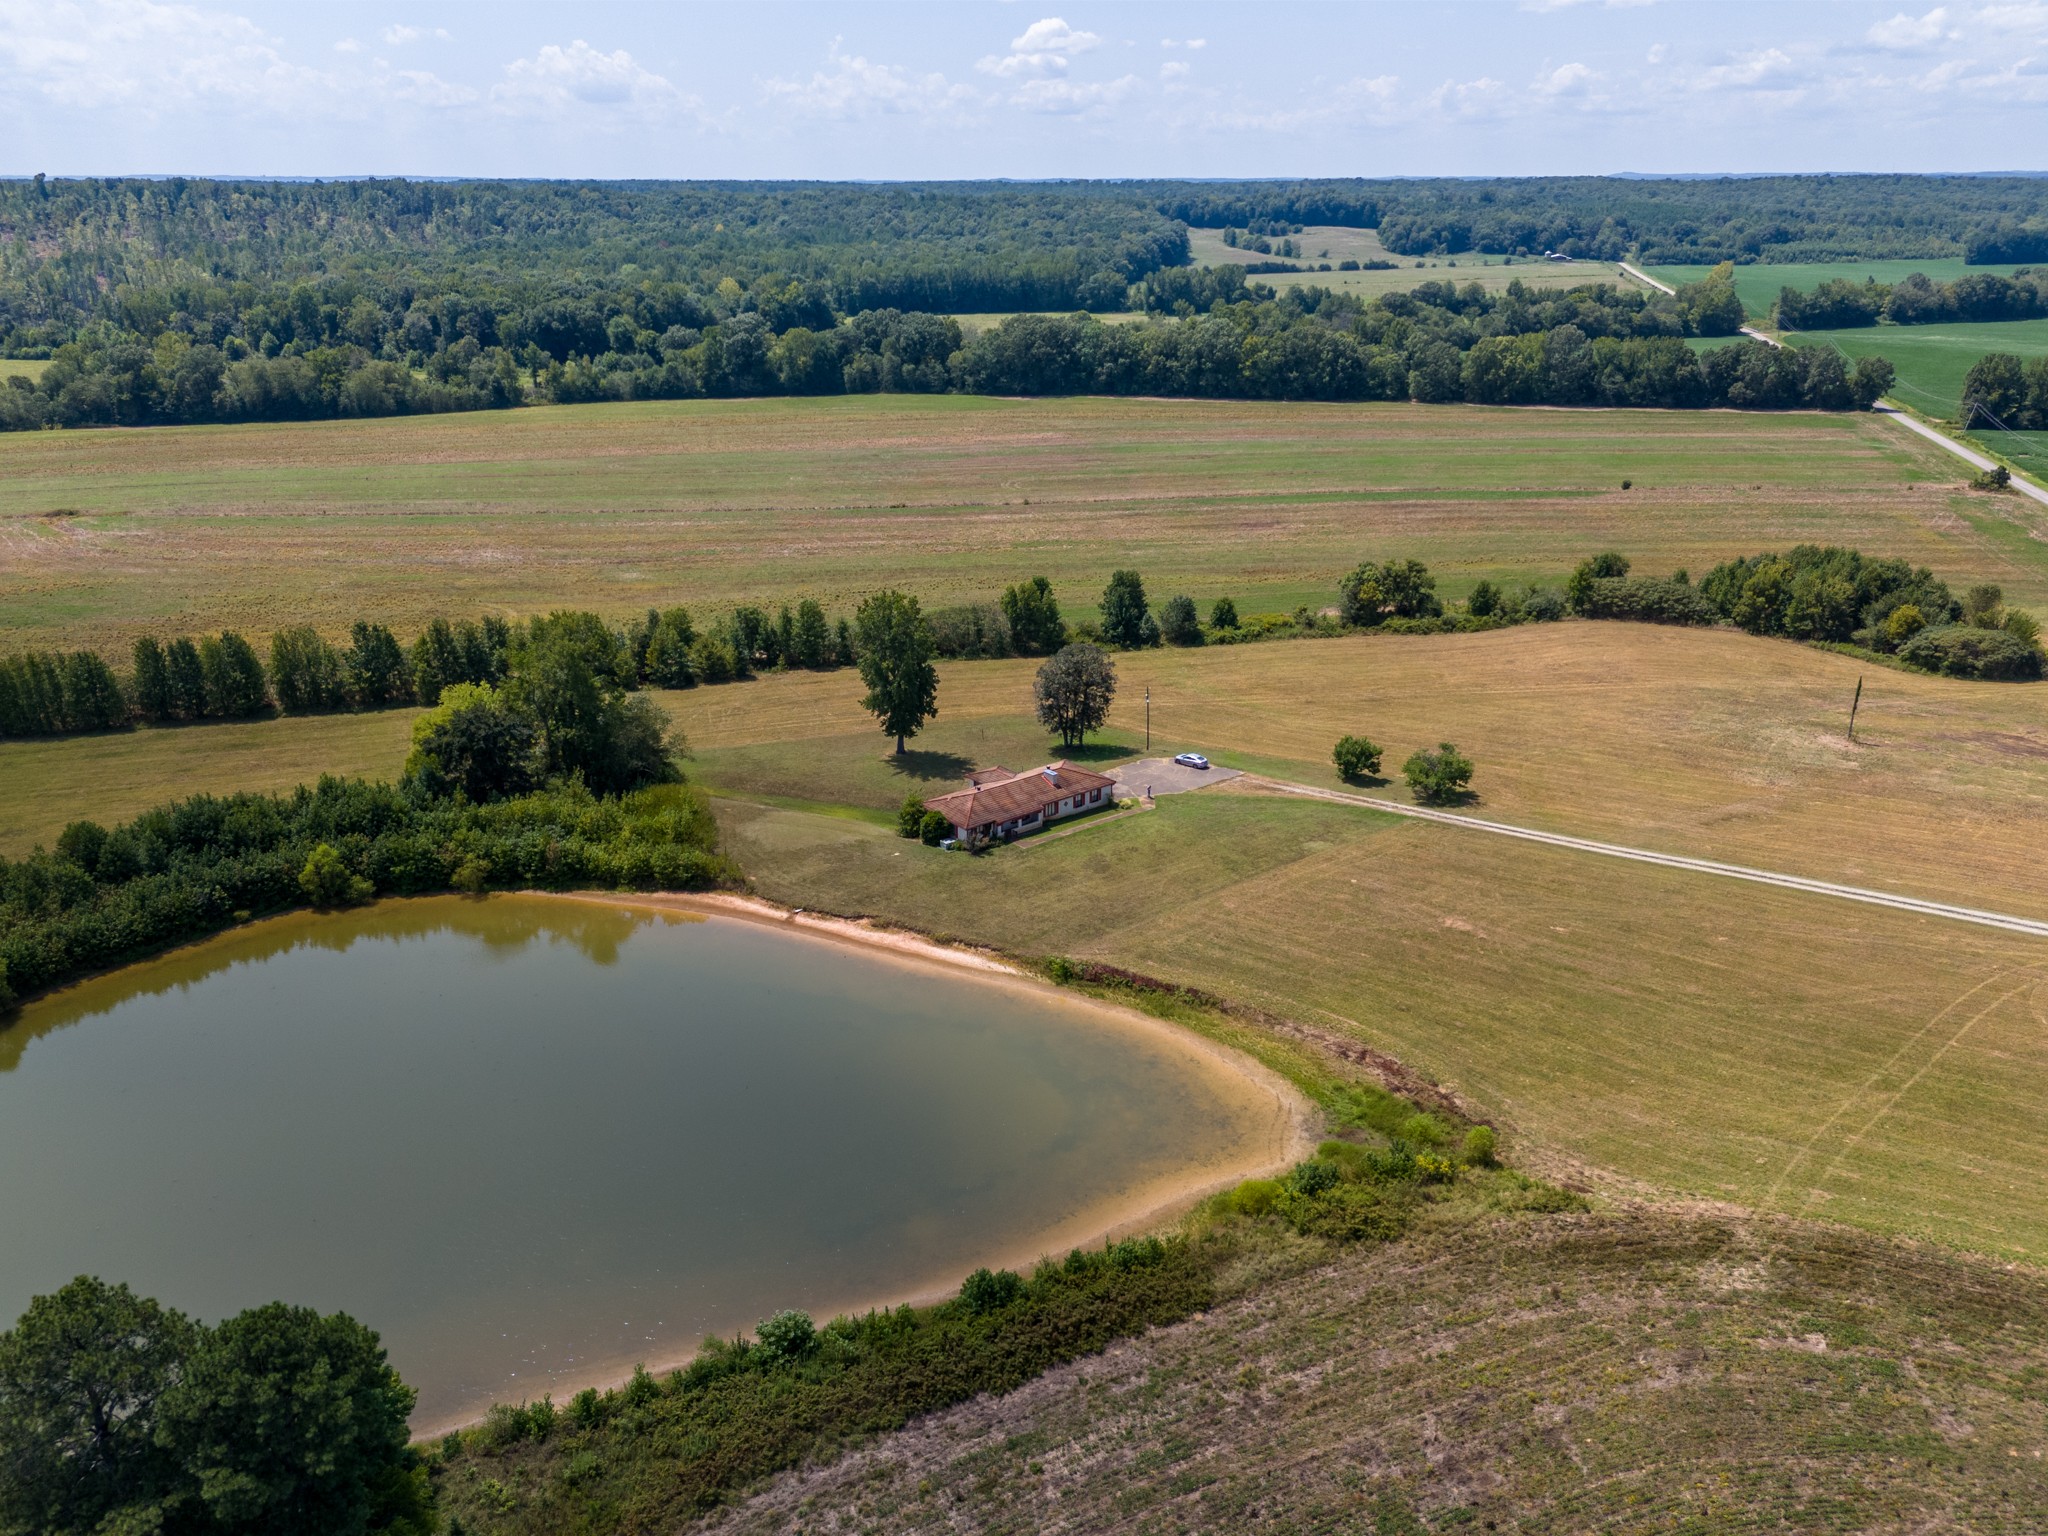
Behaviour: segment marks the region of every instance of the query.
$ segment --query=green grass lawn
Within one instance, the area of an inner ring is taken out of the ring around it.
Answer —
[[[0,358],[0,381],[15,375],[33,380],[39,379],[49,365],[48,360]]]
[[[1004,585],[1040,572],[1052,579],[1071,618],[1087,617],[1112,568],[1135,565],[1156,595],[1233,596],[1245,613],[1330,604],[1338,577],[1365,556],[1423,558],[1453,597],[1481,578],[1558,582],[1588,550],[1615,546],[1652,565],[1701,569],[1728,555],[1808,539],[1898,553],[1924,550],[1943,573],[1972,574],[1968,529],[1949,534],[1955,477],[1934,449],[1871,417],[1094,399],[857,396],[841,398],[574,406],[393,420],[8,434],[0,438],[0,644],[94,644],[123,655],[138,634],[313,623],[338,636],[359,616],[414,630],[434,615],[590,606],[615,617],[680,600],[701,613],[746,600],[776,605],[810,595],[842,615],[873,589],[899,584],[932,605],[991,599]]]
[[[1766,320],[1784,287],[1808,293],[1828,281],[1843,279],[1858,283],[1871,280],[1891,285],[1918,271],[1934,282],[1948,282],[1972,273],[2009,274],[2019,268],[2012,265],[1969,266],[1959,257],[1945,258],[1739,265],[1734,268],[1736,290],[1752,320]],[[1701,281],[1712,269],[1707,266],[1656,266],[1642,269],[1672,286]]]
[[[1952,420],[1959,411],[1962,386],[1970,368],[1988,352],[2009,352],[2028,360],[2048,353],[2048,319],[2020,321],[1877,327],[1792,333],[1785,338],[1795,346],[1835,346],[1851,358],[1875,354],[1890,360],[1898,374],[1894,395],[1929,416]]]

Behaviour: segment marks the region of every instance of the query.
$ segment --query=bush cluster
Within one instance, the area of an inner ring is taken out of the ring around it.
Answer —
[[[754,1339],[712,1340],[688,1367],[658,1380],[641,1370],[624,1389],[580,1392],[562,1413],[529,1405],[496,1409],[484,1425],[445,1440],[437,1482],[443,1505],[459,1520],[487,1512],[496,1469],[544,1440],[577,1508],[604,1501],[626,1528],[665,1528],[758,1477],[795,1463],[819,1444],[900,1427],[911,1417],[984,1393],[1006,1392],[1056,1364],[1100,1349],[1118,1337],[1183,1318],[1211,1301],[1216,1253],[1182,1239],[1134,1238],[1044,1261],[1030,1276],[981,1269],[967,1279],[958,1298],[935,1307],[886,1309],[817,1326],[801,1313],[782,1313],[761,1324]],[[568,1512],[569,1504],[545,1482],[530,1513],[542,1525]]]
[[[325,777],[287,795],[196,796],[145,813],[110,830],[85,820],[67,826],[53,851],[0,862],[0,985],[22,996],[260,914],[304,905],[455,889],[548,888],[686,889],[730,879],[734,871],[717,851],[715,826],[701,793],[684,785],[660,785],[608,800],[571,783],[486,805],[430,798],[386,785]]]

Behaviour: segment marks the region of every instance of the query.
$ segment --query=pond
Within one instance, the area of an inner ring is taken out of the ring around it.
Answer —
[[[1183,1031],[1017,980],[984,978],[754,921],[546,897],[432,898],[265,921],[28,1005],[0,1037],[0,1327],[75,1274],[95,1272],[209,1321],[275,1298],[350,1313],[380,1331],[398,1369],[422,1393],[414,1424],[423,1432],[473,1416],[494,1398],[536,1398],[686,1360],[707,1332],[733,1333],[786,1306],[818,1314],[938,1293],[980,1263],[1028,1264],[1200,1188],[1286,1158],[1296,1131],[1286,1094]]]

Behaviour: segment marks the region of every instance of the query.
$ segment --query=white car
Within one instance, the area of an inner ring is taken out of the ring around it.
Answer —
[[[1189,752],[1178,754],[1172,761],[1177,765],[1190,768],[1206,770],[1211,766],[1209,760],[1201,754]]]

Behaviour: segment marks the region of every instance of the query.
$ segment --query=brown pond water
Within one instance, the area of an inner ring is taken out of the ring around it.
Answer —
[[[534,1397],[685,1359],[707,1332],[732,1332],[786,1306],[820,1314],[947,1289],[978,1263],[1028,1263],[1187,1191],[1286,1157],[1293,1128],[1285,1098],[1178,1031],[1021,983],[986,980],[749,923],[533,897],[399,901],[338,915],[301,914],[256,925],[33,1003],[0,1037],[0,1323],[77,1273],[98,1273],[209,1321],[275,1297],[352,1314],[376,1329],[421,1400],[414,1424],[424,1429],[471,1417],[494,1398]]]

